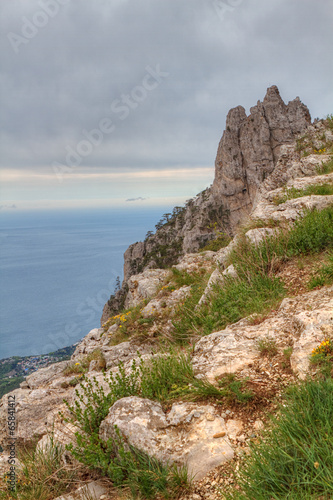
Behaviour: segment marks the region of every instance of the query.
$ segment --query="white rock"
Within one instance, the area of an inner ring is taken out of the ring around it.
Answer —
[[[229,419],[226,423],[226,431],[230,439],[235,440],[238,435],[242,432],[244,426],[242,421],[237,419]]]
[[[283,300],[278,311],[259,325],[249,325],[248,320],[243,319],[219,332],[215,332],[200,339],[196,344],[192,360],[196,376],[208,378],[214,384],[215,378],[226,373],[234,373],[239,370],[243,370],[259,356],[258,341],[267,338],[268,334],[278,345],[283,338],[283,331],[286,338],[294,342],[294,349],[291,359],[292,368],[300,377],[304,377],[309,367],[309,355],[312,349],[325,338],[332,327],[332,316],[333,306],[332,301],[333,287],[326,287],[292,298],[287,298]]]
[[[28,385],[31,389],[35,389],[42,385],[46,384],[52,381],[61,375],[64,370],[68,365],[68,361],[64,361],[62,362],[56,363],[44,368],[40,369],[28,376],[27,375],[26,381]]]
[[[191,291],[191,286],[184,286],[174,291],[169,294],[169,295],[164,297],[159,294],[156,298],[151,300],[141,311],[143,317],[147,318],[156,314],[157,313],[163,313],[164,310],[166,310],[169,317],[172,317],[174,313],[176,308],[180,303],[184,301]]]
[[[180,260],[178,264],[173,267],[180,271],[186,270],[188,272],[192,272],[197,270],[208,265],[212,260],[215,256],[217,252],[209,251],[197,253],[189,253],[183,256]]]
[[[256,245],[257,245],[266,238],[272,236],[276,235],[276,230],[275,230],[271,228],[257,228],[255,229],[249,230],[245,235],[250,241],[252,243]]]
[[[101,481],[93,481],[79,488],[71,494],[67,494],[56,498],[55,500],[87,500],[88,498],[92,500],[100,500],[101,496],[107,493],[107,489]]]
[[[311,311],[304,311],[295,316],[294,321],[300,333],[299,338],[295,340],[292,354],[290,360],[292,369],[301,379],[305,379],[309,370],[311,352],[323,341],[330,337],[333,331],[333,298],[325,307]]]
[[[258,419],[254,422],[253,427],[256,431],[260,431],[263,430],[264,426],[263,422],[261,421],[263,420]]]
[[[214,439],[213,436],[226,430],[223,418],[215,414],[215,409],[211,406],[202,406],[191,403],[178,403],[173,406],[168,416],[165,415],[160,404],[149,400],[136,397],[119,399],[112,407],[107,417],[102,423],[100,429],[101,439],[106,440],[113,435],[115,424],[129,440],[131,444],[164,462],[169,461],[179,464],[186,463],[190,473],[195,476],[195,480],[199,480],[211,469],[233,457],[233,451],[227,438]]]
[[[128,281],[128,285],[129,289],[125,302],[125,308],[129,308],[137,306],[141,303],[146,299],[151,299],[152,297],[158,290],[162,285],[167,277],[170,271],[159,269],[147,269],[142,273],[135,275],[131,276]]]
[[[94,351],[95,349],[100,348],[103,342],[102,340],[102,336],[104,332],[104,328],[94,328],[83,338],[76,348],[75,351],[71,357],[72,361],[76,361],[81,358]]]

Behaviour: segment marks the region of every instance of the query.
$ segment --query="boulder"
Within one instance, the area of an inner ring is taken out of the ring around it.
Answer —
[[[32,390],[17,389],[9,394],[15,398],[16,406],[16,427],[15,434],[18,445],[30,442],[36,438],[40,438],[51,430],[55,419],[60,409],[64,408],[63,399],[70,399],[73,389],[43,387]],[[6,449],[8,442],[8,427],[6,423],[8,399],[8,394],[1,399],[0,406],[0,428],[4,430],[0,435],[0,444]]]
[[[85,484],[73,492],[56,498],[55,500],[99,500],[104,497],[106,500],[111,497],[107,495],[109,490],[105,483],[101,481],[92,481]]]
[[[141,312],[143,317],[147,318],[153,316],[157,313],[162,314],[166,311],[169,317],[172,317],[178,305],[182,302],[187,298],[191,291],[191,286],[184,286],[176,290],[175,290],[165,297],[160,294],[154,299],[153,299],[143,308]]]
[[[244,319],[218,332],[213,333],[202,338],[196,343],[192,360],[195,372],[198,377],[205,377],[213,383],[217,377],[227,373],[234,373],[241,370],[252,364],[260,355],[258,347],[258,342],[267,338],[267,334],[277,344],[293,342],[293,353],[291,357],[291,365],[295,374],[301,378],[305,377],[309,369],[309,356],[312,350],[332,332],[333,310],[333,287],[325,287],[293,298],[287,298],[283,300],[277,312],[258,325],[250,325],[248,319]]]
[[[128,281],[128,292],[125,303],[125,308],[129,308],[134,307],[142,303],[146,299],[151,299],[155,295],[158,290],[163,284],[165,280],[169,273],[167,270],[157,269],[149,269],[143,272],[143,273],[131,276]]]
[[[245,235],[248,240],[255,245],[257,245],[267,238],[273,236],[277,234],[277,231],[271,228],[258,228],[247,231]]]
[[[119,399],[111,408],[107,417],[102,423],[100,429],[100,437],[105,441],[114,435],[116,426],[132,445],[163,462],[173,462],[187,465],[190,473],[196,480],[200,480],[208,471],[233,457],[234,453],[227,435],[224,419],[218,415],[214,407],[209,405],[203,406],[192,403],[177,403],[172,406],[170,413],[166,415],[159,403],[136,397]]]
[[[57,363],[53,364],[45,368],[42,368],[33,373],[26,378],[26,383],[30,389],[35,389],[41,386],[51,382],[60,376],[64,370],[68,365],[68,361],[64,361]]]

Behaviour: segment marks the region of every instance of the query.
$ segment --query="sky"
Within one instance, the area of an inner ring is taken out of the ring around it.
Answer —
[[[135,205],[180,204],[212,183],[214,174],[214,160],[229,109],[242,104],[247,111],[264,97],[268,86],[277,85],[285,103],[297,96],[309,107],[312,118],[322,118],[333,111],[332,38],[333,0],[139,0],[1,0],[1,167],[0,210]]]

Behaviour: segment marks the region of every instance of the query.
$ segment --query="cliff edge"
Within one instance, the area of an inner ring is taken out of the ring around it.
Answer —
[[[227,115],[226,126],[218,147],[215,163],[215,176],[212,186],[208,188],[186,203],[185,207],[176,207],[166,220],[160,221],[156,226],[156,234],[148,234],[144,241],[130,245],[124,255],[124,279],[121,290],[105,305],[101,321],[102,325],[109,316],[120,310],[125,303],[129,278],[147,269],[169,267],[177,262],[182,255],[197,251],[222,232],[232,238],[238,226],[250,213],[256,201],[258,190],[265,179],[271,175],[277,164],[283,148],[294,143],[297,135],[304,132],[311,123],[310,111],[297,97],[286,105],[282,99],[276,85],[268,88],[263,101],[251,108],[249,117],[242,106],[231,109]]]

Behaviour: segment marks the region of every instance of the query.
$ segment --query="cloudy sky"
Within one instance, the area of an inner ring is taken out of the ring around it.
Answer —
[[[194,195],[212,182],[215,154],[229,108],[242,104],[247,110],[264,96],[268,86],[276,84],[286,102],[298,96],[307,104],[313,117],[323,117],[332,111],[332,40],[333,0],[113,0],[2,0],[1,81],[2,114],[1,125],[1,206],[22,208],[135,204],[164,203],[166,199],[178,202]]]

